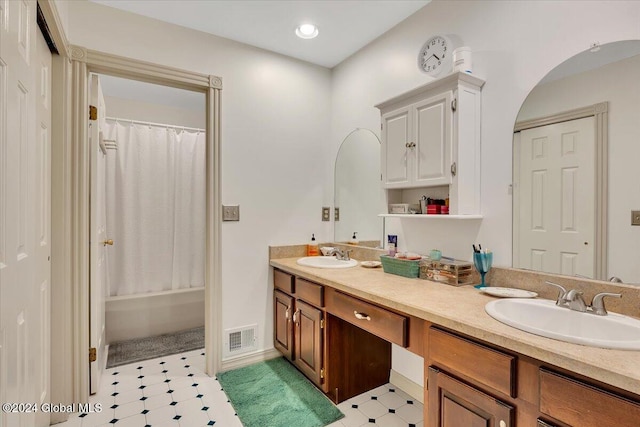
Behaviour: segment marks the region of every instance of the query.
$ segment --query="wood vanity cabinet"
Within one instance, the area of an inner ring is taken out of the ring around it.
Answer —
[[[292,275],[279,270],[274,270],[274,347],[297,366],[299,370],[324,391],[324,366],[323,362],[324,352],[324,321],[325,313],[318,307],[323,307],[323,287],[303,279],[297,279]],[[308,303],[315,303],[318,308]]]
[[[513,426],[514,412],[513,407],[445,373],[434,367],[430,367],[428,373],[429,395],[428,393],[429,416],[427,425],[431,427],[460,427],[464,426],[473,427],[506,427]]]
[[[478,214],[480,210],[480,135],[481,89],[485,82],[477,77],[464,73],[453,74],[431,82],[376,105],[381,113],[381,168],[384,188],[388,190],[441,186],[445,186],[450,199],[450,215]],[[402,199],[402,194],[388,193],[388,200]],[[405,203],[417,203],[417,200],[396,200]]]
[[[640,427],[640,397],[625,392],[606,389],[574,374],[559,369],[547,367],[542,362],[432,326],[428,329],[425,347],[427,354],[425,358],[426,387],[425,392],[425,425],[432,427],[483,426],[490,427]]]

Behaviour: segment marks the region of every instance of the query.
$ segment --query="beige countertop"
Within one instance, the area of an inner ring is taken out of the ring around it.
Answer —
[[[420,279],[411,279],[385,273],[381,268],[371,269],[359,266],[346,269],[322,269],[297,265],[296,258],[270,259],[270,265],[285,271],[334,288],[390,308],[395,309],[478,339],[589,377],[602,382],[640,395],[640,351],[609,350],[578,345],[537,336],[505,325],[490,317],[484,310],[485,304],[494,299],[470,286],[455,287]]]

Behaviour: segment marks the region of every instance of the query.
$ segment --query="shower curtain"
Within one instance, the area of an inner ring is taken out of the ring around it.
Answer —
[[[107,250],[107,284],[110,297],[204,286],[205,244],[205,131],[189,131],[169,126],[144,124],[115,120],[107,120],[103,133],[105,139],[116,140],[117,150],[107,150],[106,179],[107,211],[107,235],[114,240],[114,245]]]

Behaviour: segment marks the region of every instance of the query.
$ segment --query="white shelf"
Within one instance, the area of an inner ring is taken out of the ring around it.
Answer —
[[[399,218],[422,219],[442,219],[465,220],[478,220],[484,217],[481,215],[460,215],[438,214],[379,214],[378,217]]]

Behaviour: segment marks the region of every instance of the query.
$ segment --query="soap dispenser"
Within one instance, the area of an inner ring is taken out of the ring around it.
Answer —
[[[311,240],[307,246],[307,256],[318,256],[319,254],[319,246],[315,238],[315,234],[312,234],[312,236]]]
[[[359,240],[358,242],[356,235],[357,232],[354,232],[352,237],[350,241],[348,243],[352,245],[357,245],[359,244]]]

